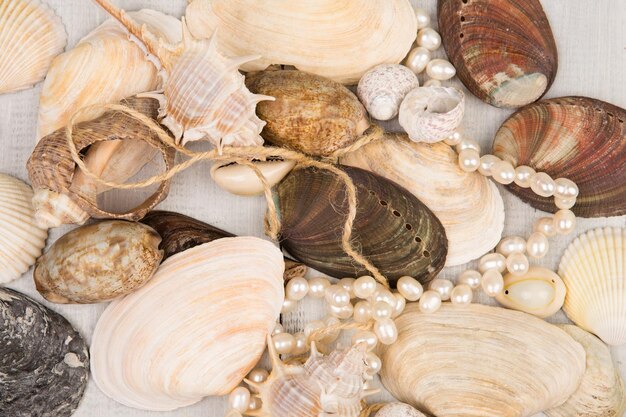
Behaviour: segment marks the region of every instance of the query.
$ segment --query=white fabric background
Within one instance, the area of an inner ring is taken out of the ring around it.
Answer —
[[[568,95],[584,95],[601,99],[626,108],[626,2],[622,0],[542,0],[549,17],[559,50],[559,71],[555,82],[546,97],[556,97]],[[207,164],[199,164],[174,179],[169,197],[159,208],[181,212],[241,235],[263,236],[263,217],[265,205],[263,198],[247,198],[232,196],[220,190],[211,182]],[[0,157],[0,170],[28,181],[25,163],[35,143],[38,98],[41,88],[40,84],[33,89],[14,94],[0,96],[0,139],[2,146]],[[223,398],[209,398],[194,406],[167,413],[144,412],[127,408],[105,397],[91,379],[85,396],[75,417],[218,417],[224,414],[227,405]],[[105,15],[89,0],[46,0],[61,16],[68,30],[70,47],[105,19]],[[466,134],[480,141],[484,149],[488,150],[497,128],[511,112],[491,107],[467,94],[466,118],[462,126]],[[29,273],[9,286],[32,296],[65,316],[89,342],[96,322],[106,305],[67,306],[53,305],[44,301],[36,291]],[[501,188],[506,205],[507,216],[505,233],[528,236],[533,220],[542,215]],[[551,240],[551,254],[539,264],[555,270],[566,246],[575,236],[589,229],[602,226],[626,226],[626,218],[579,220],[576,234]],[[182,16],[186,4],[185,0],[115,0],[118,4],[129,10],[149,7],[178,16]],[[292,332],[307,322],[323,316],[322,305],[307,301],[300,310],[282,319]],[[613,349],[614,358],[622,373],[626,378],[626,346]],[[427,9],[435,19],[436,0],[410,0]],[[49,242],[53,242],[70,228],[51,231]],[[443,271],[443,277],[453,278],[461,269],[456,268]],[[560,312],[551,321],[564,322],[567,318]]]

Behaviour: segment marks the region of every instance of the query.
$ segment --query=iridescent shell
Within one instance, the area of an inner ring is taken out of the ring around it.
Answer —
[[[539,0],[438,0],[438,21],[444,47],[451,62],[457,70],[458,77],[472,93],[482,100],[497,107],[515,108],[536,101],[549,89],[556,75],[558,64],[556,44],[547,18]]]
[[[416,75],[409,69],[406,66],[393,64],[381,64],[366,72],[359,82],[357,90],[357,94],[360,100],[364,105],[371,116],[378,120],[389,120],[397,116],[399,111],[400,105],[407,94],[412,90],[419,87],[419,82]]]
[[[626,110],[598,100],[582,97],[567,97],[540,101],[519,110],[506,120],[497,133],[492,152],[499,157],[509,161],[514,165],[528,165],[537,171],[545,172],[554,179],[566,178],[575,182],[581,191],[572,210],[577,216],[588,217],[618,216],[626,214],[626,121]],[[554,198],[541,198],[530,190],[512,184],[507,187],[523,200],[543,211],[555,212]]]

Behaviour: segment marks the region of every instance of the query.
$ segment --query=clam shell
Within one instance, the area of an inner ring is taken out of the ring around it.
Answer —
[[[40,228],[36,223],[32,203],[33,192],[30,186],[15,178],[5,174],[0,174],[0,284],[4,284],[20,277],[33,265],[42,252],[47,238],[47,229]]]
[[[529,165],[537,171],[545,172],[555,179],[562,177],[574,181],[579,188],[580,193],[572,210],[577,216],[588,217],[618,216],[626,214],[626,126],[626,110],[599,100],[583,97],[565,97],[546,100],[530,105],[513,114],[500,128],[494,141],[493,151],[496,155],[517,165]],[[557,210],[552,198],[539,197],[529,189],[523,189],[513,184],[508,186],[511,191],[534,207],[544,211],[553,212]]]
[[[67,36],[62,21],[49,6],[38,0],[3,0],[0,7],[0,94],[13,92],[28,88],[43,80],[55,56],[62,52],[67,42]]]
[[[265,342],[279,315],[284,298],[283,281],[284,262],[281,252],[269,242],[253,237],[222,238],[191,248],[172,256],[163,262],[152,279],[143,287],[131,294],[110,304],[97,323],[91,347],[93,376],[98,386],[107,396],[129,407],[158,411],[171,410],[193,404],[210,395],[225,395],[234,389],[259,360],[265,348]]]
[[[381,63],[399,63],[408,53],[417,34],[417,20],[409,0],[390,0],[382,2],[359,0],[338,3],[333,0],[322,0],[295,3],[289,0],[266,0],[262,2],[254,0],[192,0],[187,8],[186,14],[191,32],[198,38],[208,38],[217,30],[225,54],[229,56],[260,54],[262,58],[242,66],[243,71],[260,71],[273,64],[291,65],[301,70],[326,77],[345,84],[356,84],[366,71]],[[354,54],[354,45],[361,46],[359,54]]]
[[[352,243],[392,283],[402,276],[413,276],[425,283],[431,280],[444,266],[447,250],[446,234],[440,222],[428,208],[409,192],[396,184],[381,177],[358,168],[340,167],[352,179],[357,191],[357,213],[353,228]],[[345,186],[334,174],[328,171],[309,168],[296,168],[274,190],[282,225],[281,244],[296,259],[319,271],[335,277],[356,277],[368,275],[368,271],[358,264],[343,250],[341,237],[348,210]]]
[[[515,108],[536,101],[549,89],[556,75],[558,64],[556,44],[547,18],[539,0],[474,0],[470,1],[448,0],[438,0],[438,20],[443,43],[448,57],[456,69],[458,77],[472,93],[482,100],[497,107]]]
[[[260,180],[254,171],[249,166],[234,163],[228,164],[221,164],[217,163],[212,166],[210,173],[213,179],[217,184],[221,188],[233,194],[244,196],[251,196],[262,195],[264,192],[264,187]],[[274,186],[279,182],[292,170],[295,165],[295,161],[285,160],[268,160],[266,161],[254,161],[255,166],[261,171],[270,186]]]
[[[567,287],[567,293],[563,308],[568,317],[582,328],[596,335],[609,345],[621,345],[626,343],[626,261],[626,228],[605,228],[591,230],[581,235],[570,244],[561,260],[558,272]]]
[[[86,304],[106,301],[129,294],[142,286],[152,277],[160,263],[164,252],[158,249],[161,237],[151,228],[142,224],[119,221],[104,221],[75,229],[58,239],[46,253],[38,259],[33,275],[37,290],[49,301],[57,303],[75,303]]]
[[[424,414],[407,404],[401,403],[389,403],[379,410],[375,415],[375,417],[426,417]]]
[[[277,99],[272,102],[261,102],[257,107],[257,115],[267,123],[262,133],[263,138],[276,145],[292,149],[315,156],[327,156],[338,149],[348,146],[355,142],[370,125],[365,109],[356,96],[349,90],[340,84],[316,75],[292,70],[282,70],[280,71],[266,71],[249,75],[246,79],[246,84],[252,92],[271,96]]]
[[[0,387],[0,409],[3,416],[20,417],[70,417],[79,405],[88,382],[89,370],[89,358],[87,345],[80,335],[65,318],[21,293],[0,286],[0,373],[2,380]]]
[[[393,181],[413,194],[431,210],[443,224],[448,241],[448,254],[446,260],[446,266],[465,264],[491,250],[498,244],[503,230],[505,214],[503,201],[496,186],[477,172],[467,173],[461,170],[458,165],[458,156],[452,148],[443,143],[429,144],[412,142],[404,135],[395,135],[387,134],[385,139],[373,142],[341,158],[340,163],[365,169]]]
[[[384,386],[399,400],[438,417],[527,417],[562,404],[577,390],[585,371],[585,350],[563,330],[540,319],[521,312],[475,304],[462,308],[444,303],[436,314],[422,314],[416,304],[407,305],[405,312],[395,320],[399,333],[398,341],[385,349],[381,357],[383,364],[381,375]]]
[[[416,75],[409,69],[406,66],[394,64],[381,64],[368,71],[361,79],[358,84],[357,93],[358,97],[372,117],[379,120],[390,120],[398,115],[400,105],[405,96],[412,90],[419,87],[419,82]]]

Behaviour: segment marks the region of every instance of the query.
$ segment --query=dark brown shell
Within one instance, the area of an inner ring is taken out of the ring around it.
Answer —
[[[357,215],[353,226],[352,244],[393,283],[402,276],[412,276],[425,283],[431,280],[443,268],[447,252],[447,241],[443,226],[433,213],[413,195],[398,185],[379,176],[357,168],[340,167],[349,175],[357,189]],[[312,268],[335,277],[356,277],[369,274],[367,270],[343,251],[341,239],[348,208],[345,185],[330,171],[311,168],[293,170],[274,190],[282,224],[281,244],[294,257]]]
[[[513,114],[500,128],[494,141],[493,154],[516,165],[528,165],[537,171],[545,172],[555,179],[563,177],[574,181],[579,188],[580,193],[572,210],[577,216],[588,217],[618,216],[626,214],[626,110],[599,100],[583,97],[566,97],[546,100],[527,106]],[[544,211],[555,212],[554,198],[539,197],[530,190],[511,184],[508,189],[534,207]]]
[[[252,93],[275,97],[276,101],[262,101],[257,106],[257,115],[267,123],[262,132],[263,138],[276,145],[317,156],[328,156],[338,149],[348,146],[355,142],[369,126],[366,110],[355,95],[343,85],[323,77],[294,70],[281,70],[277,71],[266,71],[250,74],[246,77],[246,84]]]
[[[482,100],[496,107],[516,108],[538,100],[550,87],[556,75],[558,66],[558,56],[555,41],[547,18],[539,0],[438,0],[438,19],[444,47],[451,62],[456,68],[458,77],[472,93]]]

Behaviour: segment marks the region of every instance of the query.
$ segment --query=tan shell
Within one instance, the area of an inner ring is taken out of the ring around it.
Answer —
[[[397,342],[386,348],[381,357],[383,364],[381,375],[384,386],[399,400],[438,417],[527,417],[562,404],[577,390],[585,371],[585,352],[581,345],[559,328],[531,315],[515,311],[475,304],[462,308],[445,302],[436,314],[422,314],[414,303],[407,306],[404,313],[395,320],[400,335]]]
[[[426,417],[424,414],[407,404],[401,403],[389,403],[379,410],[375,415],[375,417]]]
[[[264,188],[259,178],[251,168],[245,165],[237,164],[221,164],[217,163],[212,166],[210,173],[213,179],[221,188],[233,194],[245,196],[253,196],[263,194]],[[295,165],[295,161],[283,160],[269,160],[267,161],[255,161],[254,164],[261,172],[271,187],[279,182],[292,170]]]
[[[46,253],[38,259],[33,275],[37,290],[49,301],[57,303],[78,303],[83,304],[103,302],[128,294],[144,285],[152,276],[158,267],[163,256],[163,251],[159,250],[160,236],[151,228],[143,224],[120,221],[104,221],[75,229],[58,239]]]

